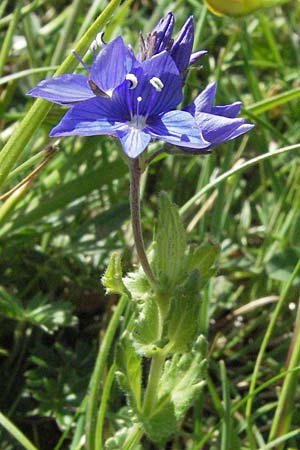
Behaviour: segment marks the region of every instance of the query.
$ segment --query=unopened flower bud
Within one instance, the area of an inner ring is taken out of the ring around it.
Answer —
[[[258,10],[280,5],[287,2],[289,0],[204,0],[205,3],[209,10],[216,15],[225,15],[233,17],[239,17],[247,15],[252,13]]]

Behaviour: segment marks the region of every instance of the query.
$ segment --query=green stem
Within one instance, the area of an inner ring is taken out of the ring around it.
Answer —
[[[96,427],[95,440],[95,449],[101,449],[103,446],[102,442],[103,438],[103,426],[107,405],[108,399],[109,401],[109,396],[114,378],[115,378],[116,365],[114,362],[109,370],[109,371],[104,384],[103,391],[101,398],[101,403],[99,408]]]
[[[0,56],[0,76],[2,76],[4,65],[11,47],[11,44],[14,32],[18,22],[21,10],[22,2],[23,4],[22,0],[18,0],[14,9],[14,11],[13,16],[8,29],[5,36],[3,44],[1,45]]]
[[[212,181],[208,183],[202,188],[190,199],[181,207],[180,212],[180,216],[187,214],[195,205],[199,205],[199,199],[205,194],[217,186],[225,180],[234,175],[244,171],[256,164],[262,161],[290,151],[295,151],[300,149],[300,144],[294,144],[280,149],[273,152],[268,152],[251,159],[242,164],[236,166],[222,174],[216,178]]]
[[[74,25],[79,14],[79,10],[82,4],[82,0],[74,0],[71,5],[69,13],[66,21],[62,30],[57,44],[53,55],[51,61],[51,65],[55,65],[60,62],[66,50],[66,48],[70,40],[72,32],[74,28]]]
[[[145,417],[149,417],[157,400],[157,396],[158,386],[160,379],[162,370],[165,360],[165,356],[158,354],[152,358],[150,369],[147,386],[144,398],[143,410],[143,414]]]
[[[120,299],[110,321],[102,343],[99,349],[95,366],[91,379],[89,389],[89,395],[86,412],[86,446],[87,450],[93,450],[97,449],[95,440],[96,436],[97,414],[101,384],[103,373],[112,342],[119,324],[119,320],[127,302],[127,296],[123,295]]]
[[[279,437],[284,435],[288,432],[291,421],[292,415],[295,411],[294,407],[295,403],[295,393],[298,385],[299,373],[291,370],[296,368],[299,363],[300,357],[300,302],[298,303],[297,315],[292,340],[291,339],[290,351],[288,355],[288,360],[286,369],[289,371],[284,380],[277,407],[272,424],[269,438],[269,442]],[[282,449],[282,445],[277,448]]]
[[[134,450],[135,447],[142,437],[144,433],[143,431],[138,424],[137,424],[132,427],[130,434],[127,438],[122,449],[123,450]]]
[[[9,419],[0,412],[0,425],[4,428],[5,428],[8,433],[21,444],[24,449],[28,450],[38,450],[28,438],[23,434],[21,430],[14,425]]]
[[[21,8],[20,17],[23,17],[31,12],[35,10],[45,3],[46,3],[47,0],[34,0],[32,3],[28,4]],[[14,13],[11,13],[4,17],[0,19],[0,29],[4,28],[6,25],[10,24],[13,18]]]
[[[145,249],[143,238],[141,225],[140,204],[140,186],[141,170],[139,166],[139,162],[138,158],[134,159],[130,159],[130,201],[131,217],[133,234],[136,248],[140,262],[147,277],[150,283],[153,284],[155,283],[155,278],[151,268],[146,254]]]
[[[273,330],[274,330],[279,313],[285,301],[290,288],[300,269],[300,260],[296,266],[288,282],[285,286],[281,294],[270,321],[265,335],[263,339],[255,365],[251,380],[246,407],[245,415],[247,423],[247,430],[248,438],[251,444],[254,444],[253,439],[251,413],[254,396],[254,392],[262,361],[269,341]]]
[[[2,0],[2,3],[0,5],[0,19],[1,19],[5,11],[6,7],[8,3],[8,0]]]

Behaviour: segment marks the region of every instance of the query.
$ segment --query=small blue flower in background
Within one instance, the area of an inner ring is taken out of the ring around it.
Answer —
[[[70,108],[59,123],[50,132],[51,137],[76,135],[85,136],[108,134],[119,138],[123,149],[129,158],[136,158],[144,151],[152,139],[159,139],[181,148],[184,152],[197,153],[205,153],[212,146],[236,137],[250,130],[253,126],[245,123],[244,119],[236,118],[241,106],[239,102],[223,106],[213,106],[215,94],[215,84],[211,84],[198,95],[192,104],[182,110],[175,109],[182,100],[182,86],[189,65],[199,59],[206,51],[192,52],[194,33],[193,17],[188,18],[174,41],[171,37],[174,25],[174,17],[170,12],[145,38],[140,35],[140,49],[137,59],[129,47],[125,45],[121,37],[116,38],[108,44],[103,43],[103,47],[97,55],[96,50],[100,43],[101,35],[90,45],[95,59],[90,68],[75,54],[87,71],[89,75],[67,74],[43,80],[27,94],[35,97],[39,97]]]

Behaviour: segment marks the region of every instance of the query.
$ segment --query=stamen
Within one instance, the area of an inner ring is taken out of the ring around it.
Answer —
[[[139,96],[137,98],[137,108],[136,113],[138,119],[139,116],[139,105],[142,100],[142,98],[143,97]]]
[[[90,46],[90,51],[93,53],[95,53],[97,49],[97,43],[95,39],[94,42],[93,40]]]
[[[101,47],[103,45],[107,45],[107,44],[104,40],[104,32],[99,32],[101,33],[98,33],[95,40],[98,47]]]
[[[93,40],[90,46],[90,51],[95,54],[97,50],[97,48],[102,46],[103,45],[107,45],[103,38],[104,34],[104,32],[101,32],[97,34],[95,40]]]
[[[150,79],[150,84],[154,87],[157,92],[161,92],[164,86],[163,82],[157,77],[154,77]]]
[[[138,85],[138,81],[136,76],[133,74],[130,73],[126,75],[125,79],[129,81],[130,82],[129,89],[134,89]]]
[[[79,63],[89,72],[90,69],[89,68],[84,62],[82,59],[74,49],[73,48],[72,53]]]

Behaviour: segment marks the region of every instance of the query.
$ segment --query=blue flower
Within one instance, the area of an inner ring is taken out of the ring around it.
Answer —
[[[159,139],[175,145],[200,149],[209,146],[209,142],[205,141],[200,133],[194,117],[187,111],[174,110],[182,99],[182,83],[180,75],[175,63],[166,50],[142,62],[138,62],[120,38],[118,38],[106,45],[95,60],[90,70],[90,78],[79,75],[66,75],[42,81],[28,94],[34,96],[41,97],[56,103],[72,106],[59,123],[50,133],[50,137],[78,135],[84,136],[109,134],[117,137],[121,142],[124,152],[131,158],[135,158],[144,151],[151,139]]]
[[[137,62],[134,55],[127,45],[125,46],[121,37],[117,37],[108,44],[104,46],[97,56],[94,53],[94,60],[90,69],[83,63],[82,63],[89,73],[89,77],[81,74],[66,74],[46,79],[39,82],[37,86],[26,94],[36,97],[40,97],[47,100],[61,105],[70,106],[82,101],[94,98],[97,96],[110,97],[113,89],[122,83],[125,79],[126,74],[128,74]]]
[[[161,19],[151,33],[147,35],[146,40],[141,37],[139,59],[143,60],[164,50],[168,50],[177,66],[177,67],[183,78],[185,77],[186,71],[189,65],[194,63],[202,56],[208,52],[203,50],[192,53],[192,50],[194,38],[194,23],[193,16],[190,16],[182,27],[178,35],[174,40],[171,38],[174,26],[174,17],[172,13],[168,13],[166,17]]]
[[[213,106],[216,92],[216,83],[211,83],[198,95],[192,104],[184,108],[184,110],[192,114],[196,121],[200,131],[205,140],[210,141],[210,147],[235,138],[245,133],[253,128],[254,124],[245,123],[244,118],[236,118],[241,108],[241,102],[235,102],[229,105],[217,106]],[[190,151],[187,147],[185,151]],[[194,152],[197,152],[196,148]]]

